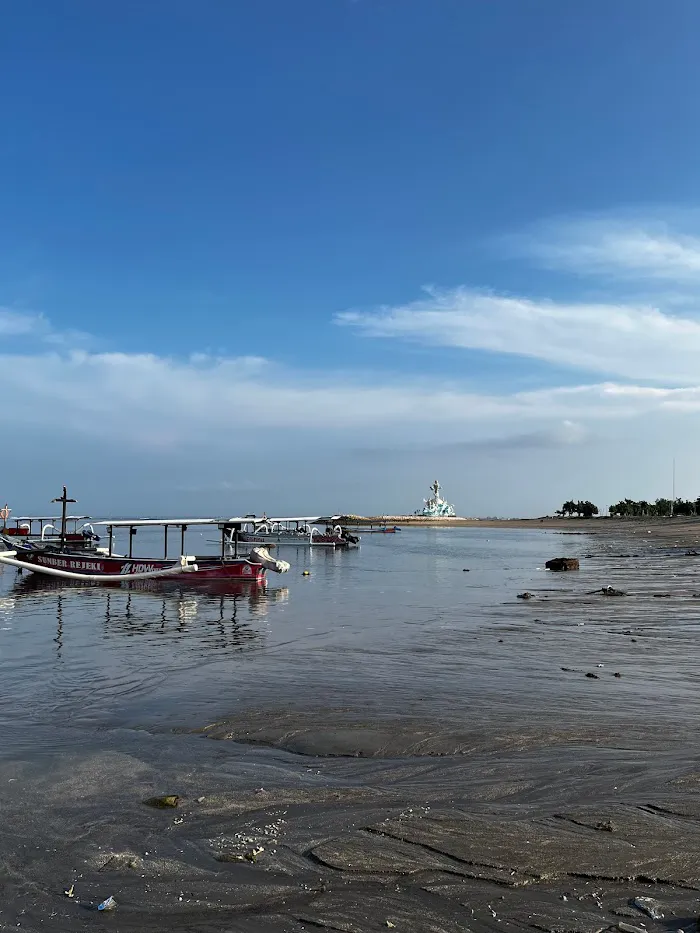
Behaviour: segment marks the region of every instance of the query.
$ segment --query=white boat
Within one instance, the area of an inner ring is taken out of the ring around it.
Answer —
[[[246,516],[238,533],[239,543],[260,544],[272,543],[277,544],[291,544],[299,546],[341,548],[348,548],[358,546],[361,538],[349,532],[339,522],[340,516],[322,516],[268,517],[264,514],[262,517]]]

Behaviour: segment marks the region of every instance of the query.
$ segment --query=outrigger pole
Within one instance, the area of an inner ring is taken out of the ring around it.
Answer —
[[[72,498],[68,498],[67,493],[67,488],[64,484],[62,488],[62,496],[51,500],[54,503],[62,502],[62,513],[61,536],[60,541],[61,547],[65,547],[66,537],[66,528],[67,506],[68,503],[75,503],[78,501]]]

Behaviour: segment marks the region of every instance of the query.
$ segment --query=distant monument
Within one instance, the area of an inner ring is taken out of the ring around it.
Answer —
[[[430,487],[433,494],[430,498],[424,500],[424,508],[415,514],[427,517],[455,517],[455,508],[440,496],[441,487],[437,479]]]

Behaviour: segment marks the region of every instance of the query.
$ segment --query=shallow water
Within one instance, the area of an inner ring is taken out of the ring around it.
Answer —
[[[626,919],[651,931],[686,928],[697,912],[700,883],[694,854],[700,841],[700,787],[695,740],[700,684],[694,659],[700,621],[700,558],[646,541],[494,529],[411,529],[392,536],[365,536],[359,551],[281,550],[293,570],[259,590],[245,586],[203,589],[162,583],[86,589],[0,571],[0,929],[75,931],[107,922],[115,931],[295,931],[317,926],[354,933],[395,927],[422,933],[516,929],[593,933]],[[631,897],[650,893],[665,903],[667,921],[651,922],[628,904]],[[547,557],[584,554],[580,573],[548,574],[542,568]],[[150,809],[143,799],[166,792],[183,796],[173,812]],[[90,908],[111,894],[119,906],[107,919]],[[258,864],[237,860],[254,846],[264,848]],[[624,597],[603,596],[604,584],[626,592]],[[76,898],[62,894],[74,882]]]
[[[279,552],[293,564],[287,576],[270,575],[267,587],[233,584],[187,587],[160,582],[111,587],[77,587],[4,568],[0,573],[0,754],[15,747],[17,732],[58,747],[66,740],[56,729],[71,724],[87,741],[93,729],[195,727],[212,720],[270,708],[346,708],[378,716],[411,716],[463,722],[521,713],[581,718],[636,715],[643,701],[648,719],[694,718],[700,697],[693,652],[700,627],[700,559],[686,558],[682,549],[659,548],[642,541],[631,558],[629,542],[519,530],[412,529],[393,535],[364,535],[361,548],[345,552],[285,547]],[[550,574],[543,570],[545,559],[556,554],[593,555],[576,574]],[[631,595],[618,599],[589,594],[609,583]],[[515,598],[525,589],[538,597],[527,602]],[[14,731],[13,745],[3,741],[3,728]],[[150,542],[143,535],[139,543],[147,554]],[[672,599],[653,594],[673,591]]]
[[[532,582],[552,548],[573,550],[581,539],[555,538],[532,532],[489,532],[430,529],[364,537],[361,548],[347,552],[285,547],[279,552],[293,564],[287,576],[270,575],[265,589],[246,584],[201,588],[161,583],[114,588],[78,588],[6,569],[0,570],[0,723],[44,727],[70,722],[79,727],[185,725],[270,704],[366,706],[404,714],[420,702],[422,712],[443,713],[479,694],[500,671],[504,658],[484,652],[482,635],[522,611],[514,595]]]

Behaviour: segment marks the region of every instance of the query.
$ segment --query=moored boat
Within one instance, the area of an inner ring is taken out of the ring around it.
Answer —
[[[66,515],[60,532],[58,527],[59,517],[55,516],[17,516],[10,519],[11,511],[6,504],[0,511],[0,534],[25,541],[48,541],[57,542],[62,540],[74,547],[90,547],[99,539],[90,523],[90,515]]]
[[[60,540],[20,541],[10,536],[0,535],[6,551],[0,551],[0,563],[48,575],[94,583],[166,578],[194,583],[211,580],[232,579],[254,582],[264,581],[267,570],[286,572],[289,568],[288,562],[276,560],[262,547],[254,548],[247,555],[239,555],[237,535],[242,519],[162,519],[104,520],[94,524],[106,528],[108,547],[75,548],[66,540],[65,530],[67,526],[66,505],[69,500],[64,486],[62,498],[63,514]],[[208,554],[187,556],[185,552],[186,532],[191,526],[216,526],[221,534],[219,555]],[[139,527],[163,528],[163,557],[143,557],[133,555],[134,539]],[[128,532],[128,555],[119,554],[114,551],[115,530]],[[179,554],[177,558],[168,556],[170,530],[179,531]]]
[[[358,546],[361,539],[350,532],[338,522],[339,516],[313,516],[274,518],[246,516],[238,538],[239,542],[262,544],[268,543],[315,547],[347,548]],[[228,521],[241,521],[235,518]]]

